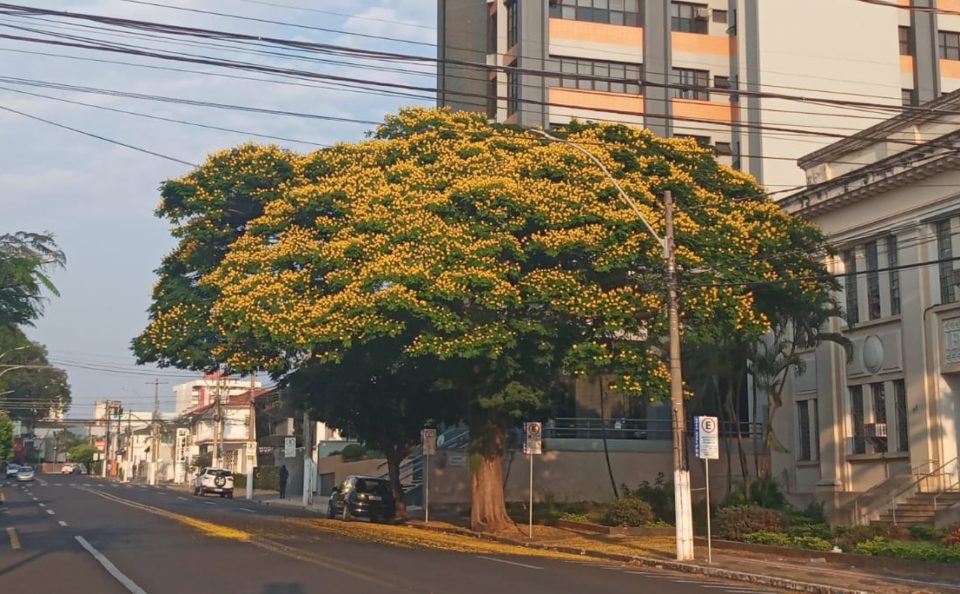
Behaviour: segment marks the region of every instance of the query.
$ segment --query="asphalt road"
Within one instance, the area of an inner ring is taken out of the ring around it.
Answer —
[[[593,561],[568,561],[524,556],[482,555],[399,547],[336,536],[281,521],[290,511],[275,511],[241,499],[196,498],[175,489],[125,485],[92,477],[46,475],[27,485],[0,480],[5,501],[0,507],[0,592],[104,594],[156,593],[358,594],[403,592],[457,594],[524,593],[535,594],[620,594],[631,592],[681,594],[757,594],[771,590],[688,575]],[[213,537],[183,523],[185,517],[256,533],[252,542]]]

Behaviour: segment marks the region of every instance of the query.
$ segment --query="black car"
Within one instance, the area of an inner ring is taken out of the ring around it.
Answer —
[[[339,517],[347,521],[353,517],[365,517],[373,521],[378,521],[382,519],[393,519],[395,512],[395,501],[388,481],[384,479],[364,476],[348,476],[341,485],[333,489],[328,506],[328,518]]]

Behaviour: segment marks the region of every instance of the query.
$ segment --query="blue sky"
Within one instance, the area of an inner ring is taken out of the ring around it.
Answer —
[[[160,377],[162,409],[173,410],[171,385],[195,377],[188,372],[137,367],[129,350],[130,340],[144,328],[154,270],[173,245],[166,222],[153,217],[161,181],[185,173],[189,167],[88,137],[0,110],[0,232],[51,231],[69,258],[67,268],[53,277],[63,296],[50,300],[45,315],[27,334],[48,346],[52,361],[68,370],[74,401],[71,417],[89,417],[94,399],[120,398],[135,410],[152,409],[152,388],[145,383]],[[268,78],[263,75],[74,48],[0,39],[0,105],[197,164],[211,151],[253,140],[307,152],[315,147],[140,118],[18,93],[12,89],[164,117],[325,144],[362,139],[367,126],[146,101],[10,83],[14,78],[377,121],[403,105],[433,103],[340,89],[295,86],[71,59],[64,56],[206,71],[212,73]],[[119,0],[82,2],[21,0],[23,5],[358,47],[435,56],[435,0],[364,0],[349,2],[290,0],[265,0],[270,6],[249,0],[156,0],[164,4],[417,42],[407,43],[180,11]],[[131,43],[138,45],[327,73],[340,73],[433,87],[433,77],[348,67],[279,57],[243,55],[221,49],[114,36],[104,31],[77,28],[84,22],[59,19],[45,21],[0,15],[0,34],[51,38],[24,28]],[[429,65],[399,67],[431,71]],[[348,16],[302,10],[295,7],[340,13]]]

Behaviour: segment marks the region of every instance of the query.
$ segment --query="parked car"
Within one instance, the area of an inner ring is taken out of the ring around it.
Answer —
[[[88,471],[86,466],[82,463],[75,463],[74,466],[74,472],[78,474],[88,474]]]
[[[66,475],[67,474],[79,474],[79,469],[77,465],[70,463],[66,463],[61,466],[61,473]]]
[[[16,474],[16,482],[30,482],[34,480],[34,469],[29,466],[20,466]]]
[[[214,493],[218,494],[222,497],[233,498],[234,484],[233,476],[231,470],[212,468],[203,468],[195,478],[194,483],[194,495],[198,496],[202,496],[207,493]]]
[[[384,519],[392,519],[395,514],[395,501],[388,481],[380,478],[353,475],[347,477],[341,485],[334,488],[331,494],[328,506],[328,518],[339,517],[344,520],[348,520],[354,517],[365,517],[375,522]]]
[[[20,466],[14,463],[11,463],[6,466],[5,474],[6,478],[15,478],[20,467]]]

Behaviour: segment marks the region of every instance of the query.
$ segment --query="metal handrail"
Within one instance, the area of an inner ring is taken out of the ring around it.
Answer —
[[[960,487],[960,480],[958,480],[950,485],[942,489],[934,497],[934,510],[936,511],[938,508],[938,500],[940,497],[948,492],[953,492],[955,487]]]
[[[913,490],[923,481],[927,480],[933,476],[939,476],[942,474],[940,471],[958,460],[958,456],[939,466],[929,473],[925,473],[919,476],[913,481],[907,486],[890,496],[890,507],[893,524],[897,526],[896,509],[897,506],[896,501],[900,496],[909,491]],[[861,523],[859,500],[864,496],[859,496],[855,500],[856,525]],[[923,464],[931,462],[937,462],[934,460],[929,460]]]

